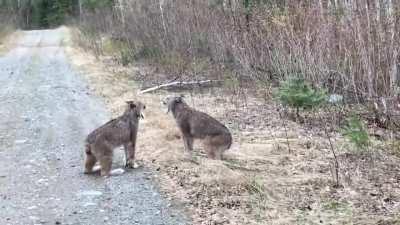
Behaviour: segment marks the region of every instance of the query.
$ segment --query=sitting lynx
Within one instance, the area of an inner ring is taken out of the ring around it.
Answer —
[[[212,159],[222,159],[222,155],[225,150],[229,149],[232,143],[232,137],[230,132],[226,126],[207,114],[196,110],[190,107],[184,102],[183,97],[170,97],[165,100],[164,103],[168,108],[168,112],[172,112],[175,120],[182,134],[185,148],[190,154],[193,149],[193,145],[194,139],[202,139],[205,146],[208,157]]]

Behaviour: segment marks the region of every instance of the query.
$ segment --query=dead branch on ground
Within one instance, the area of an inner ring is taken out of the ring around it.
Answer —
[[[179,88],[186,88],[195,86],[204,87],[208,87],[221,84],[223,82],[220,80],[205,80],[201,81],[176,81],[159,85],[139,91],[139,94],[142,94],[156,91],[160,89]]]

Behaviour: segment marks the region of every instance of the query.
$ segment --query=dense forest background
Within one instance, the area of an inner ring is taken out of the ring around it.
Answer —
[[[58,26],[64,23],[67,19],[71,19],[75,16],[79,16],[79,0],[56,0],[58,1],[50,0],[0,0],[0,6],[1,14],[3,18],[3,21],[7,20],[14,23],[23,29],[35,29],[48,28]]]
[[[292,76],[302,76],[316,86],[327,88],[330,92],[346,96],[349,101],[362,102],[382,97],[396,97],[399,92],[400,68],[399,63],[400,33],[400,4],[393,0],[332,0],[328,1],[316,0],[301,1],[295,0],[174,0],[0,0],[0,15],[2,23],[13,23],[24,29],[51,28],[70,21],[79,24],[83,35],[93,40],[87,43],[100,54],[104,51],[104,44],[100,41],[93,41],[105,36],[115,41],[121,46],[121,57],[125,64],[138,58],[149,58],[164,65],[175,74],[196,74],[197,70],[211,70],[234,81],[251,80],[256,81],[263,88]]]

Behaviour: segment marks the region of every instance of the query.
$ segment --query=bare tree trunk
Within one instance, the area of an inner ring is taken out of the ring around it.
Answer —
[[[79,14],[79,20],[82,21],[82,0],[78,0],[78,4]]]
[[[164,4],[164,0],[159,0],[159,5],[160,11],[162,22],[164,34],[164,37],[168,36],[167,35],[167,29],[164,16],[164,12],[163,8]]]
[[[119,14],[121,23],[122,23],[122,27],[125,28],[126,26],[125,20],[124,5],[124,0],[117,0],[117,5],[116,3],[115,9],[116,7]]]
[[[399,52],[399,46],[396,46],[396,43],[400,37],[399,33],[400,25],[399,27],[400,20],[400,16],[396,15],[396,11],[400,9],[399,5],[394,8],[393,2],[394,1],[390,0],[388,2],[388,15],[393,18],[391,18],[393,21],[390,30],[391,37],[390,40],[390,47],[393,51],[391,59],[391,65],[392,67],[390,73],[390,80],[391,94],[394,95],[396,94],[396,89],[399,84],[400,74],[399,68],[400,62],[399,57],[400,59]]]

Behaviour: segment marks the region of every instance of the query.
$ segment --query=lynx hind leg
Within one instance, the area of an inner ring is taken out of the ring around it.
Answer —
[[[223,147],[215,146],[207,146],[206,153],[207,151],[207,157],[211,159],[217,160],[221,160],[223,159],[223,155],[224,149]]]
[[[226,149],[226,147],[224,146],[220,146],[222,147],[218,147],[215,154],[216,154],[216,155],[215,159],[220,160],[224,159],[223,158],[223,154]]]
[[[95,157],[91,151],[91,147],[90,144],[86,143],[85,150],[86,155],[85,164],[85,168],[84,173],[87,174],[93,173],[94,168],[93,168],[97,161],[96,157]]]
[[[85,174],[89,174],[95,172],[94,169],[94,165],[95,165],[97,160],[96,159],[91,153],[86,153],[85,168],[84,172]]]
[[[228,141],[224,141],[224,143],[219,145],[216,150],[217,150],[216,153],[216,159],[221,160],[223,160],[223,156],[224,152],[230,148],[231,144],[232,143]]]
[[[222,139],[224,137],[219,136],[216,136],[212,137],[207,137],[205,140],[204,145],[206,149],[207,155],[209,158],[217,160],[222,160],[224,151],[228,148],[227,147],[226,145],[221,142],[223,142]]]
[[[112,157],[110,156],[101,156],[99,160],[101,168],[101,176],[105,177],[109,177],[110,175],[111,170],[112,166]]]
[[[216,150],[214,146],[207,146],[206,148],[207,157],[211,159],[216,159]]]

